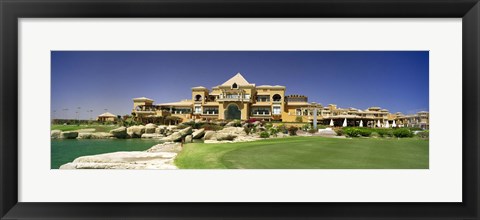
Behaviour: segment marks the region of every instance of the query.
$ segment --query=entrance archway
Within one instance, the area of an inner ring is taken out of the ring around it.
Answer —
[[[236,104],[229,104],[227,107],[227,108],[224,113],[225,113],[225,119],[230,120],[237,119],[241,119],[241,112]]]

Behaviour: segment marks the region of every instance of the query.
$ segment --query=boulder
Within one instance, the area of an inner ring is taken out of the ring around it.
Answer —
[[[165,134],[166,130],[167,130],[167,126],[157,126],[159,127],[155,128],[155,133],[160,134]]]
[[[111,130],[110,133],[111,134],[115,137],[118,138],[122,139],[127,138],[128,134],[127,133],[127,128],[122,126],[123,127],[120,127],[116,129]]]
[[[59,169],[177,169],[173,162],[177,154],[173,152],[146,152],[134,151],[132,152],[118,152],[110,153],[88,156],[83,156],[76,159],[73,162],[62,165]]]
[[[143,133],[144,135],[145,131],[145,126],[141,125],[137,126],[132,126],[127,128],[127,134],[133,138],[140,138]]]
[[[225,123],[225,127],[232,127],[235,123],[235,121],[231,121],[226,124]]]
[[[179,141],[187,135],[192,134],[192,128],[190,127],[186,127],[188,128],[185,128],[173,133],[164,139],[166,141]]]
[[[191,143],[193,139],[192,135],[187,135],[185,138],[185,143]]]
[[[242,135],[246,135],[246,134],[243,127],[227,127],[221,130],[217,131],[217,133],[224,133],[229,134]]]
[[[142,138],[157,139],[159,139],[165,137],[163,134],[159,134],[155,133],[151,134],[144,133],[146,134],[142,134],[141,137]]]
[[[158,144],[154,146],[147,150],[145,151],[148,152],[172,152],[177,153],[181,151],[182,149],[182,147],[180,143],[170,142],[165,142],[167,143]]]
[[[202,128],[202,129],[195,130],[192,134],[192,138],[195,139],[199,139],[203,137],[205,133],[205,129]]]
[[[88,128],[86,129],[81,129],[75,130],[76,132],[83,133],[92,133],[96,131],[96,129],[92,128]]]
[[[105,139],[114,138],[114,135],[110,133],[106,132],[98,132],[94,133],[91,133],[91,139]]]
[[[237,136],[238,135],[227,133],[218,133],[214,136],[216,136],[216,140],[219,141],[233,141]]]
[[[145,128],[145,133],[150,134],[155,133],[156,127],[157,129],[157,125],[150,123],[146,125]]]
[[[321,136],[335,136],[337,135],[335,131],[334,132],[331,128],[328,128],[324,129],[320,129],[318,130],[318,134]]]
[[[214,131],[206,131],[204,137],[203,136],[204,140],[214,140],[215,138],[216,132]]]
[[[78,139],[92,139],[92,133],[87,133],[83,132],[78,134]]]
[[[61,133],[63,133],[59,130],[52,130],[51,133],[51,138],[53,139],[57,139],[61,138]]]
[[[61,132],[61,138],[68,139],[73,139],[77,138],[79,133],[75,131],[64,131],[66,132]]]

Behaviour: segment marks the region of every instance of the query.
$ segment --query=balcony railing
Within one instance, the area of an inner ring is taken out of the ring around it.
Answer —
[[[252,112],[252,115],[255,116],[269,116],[272,114],[269,112]]]
[[[204,114],[202,115],[218,115],[218,111],[206,111],[202,113]]]
[[[245,95],[241,96],[241,95],[232,94],[230,95],[224,95],[226,96],[220,95],[217,101],[238,101],[247,102],[251,102],[251,96],[249,95]]]

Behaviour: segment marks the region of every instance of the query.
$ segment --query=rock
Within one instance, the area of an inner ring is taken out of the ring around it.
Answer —
[[[78,139],[107,139],[116,137],[114,135],[110,133],[104,132],[89,133],[83,132],[85,133],[79,133],[78,135]]]
[[[170,142],[165,142],[167,143],[158,144],[147,150],[145,151],[148,152],[173,152],[177,153],[181,151],[182,149],[182,147],[180,143]]]
[[[127,128],[127,134],[133,138],[140,138],[143,133],[145,133],[145,126],[141,125],[137,126],[132,126]]]
[[[206,131],[204,136],[204,140],[212,140],[217,138],[215,138],[216,132],[214,131]]]
[[[318,130],[318,134],[321,136],[335,136],[337,135],[335,131],[334,132],[331,128],[328,128],[324,129],[320,129]]]
[[[221,130],[217,131],[217,133],[223,133],[239,135],[246,135],[246,134],[243,127],[227,127]]]
[[[66,132],[61,132],[61,138],[68,139],[73,139],[77,138],[79,133],[75,131],[64,131]]]
[[[78,135],[78,139],[92,139],[92,133],[79,133]]]
[[[237,136],[237,135],[226,133],[217,133],[216,136],[216,140],[221,141],[225,140],[229,141],[233,141]]]
[[[235,121],[231,121],[226,124],[225,125],[224,127],[232,127],[235,123]]]
[[[165,134],[166,129],[167,131],[167,126],[157,126],[159,127],[155,128],[155,133],[160,134]]]
[[[75,130],[76,132],[83,133],[92,133],[96,131],[97,130],[93,128],[89,128],[87,129],[81,129]]]
[[[187,135],[185,138],[185,143],[191,143],[193,139],[193,136],[191,135]]]
[[[192,134],[192,138],[195,139],[199,139],[203,137],[205,133],[205,129],[201,128],[203,129],[199,129],[193,132]]]
[[[172,142],[175,141],[179,141],[187,135],[192,134],[192,128],[190,127],[186,127],[188,128],[185,128],[173,133],[167,137],[166,137],[162,140],[166,141],[170,141]]]
[[[127,133],[127,128],[122,126],[123,127],[120,127],[116,129],[111,130],[109,133],[113,135],[114,137],[122,139],[127,138],[128,134]]]
[[[57,139],[61,138],[61,133],[63,133],[59,130],[52,130],[51,133],[51,138],[53,139]]]
[[[261,122],[260,121],[256,121],[252,123],[255,127],[256,126],[261,125]]]
[[[146,134],[142,134],[141,138],[145,138],[156,139],[160,139],[166,137],[162,134],[158,134],[156,133],[150,134],[144,133]]]
[[[156,127],[157,129],[157,125],[150,123],[146,125],[145,128],[145,133],[150,134],[155,133]]]
[[[147,152],[133,151],[131,152],[118,152],[110,153],[88,156],[83,156],[76,159],[72,162],[61,166],[60,169],[175,169],[177,168],[173,163],[174,158],[176,157],[177,153],[171,152]]]

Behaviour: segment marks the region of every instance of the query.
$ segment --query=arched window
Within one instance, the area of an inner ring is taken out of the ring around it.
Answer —
[[[202,100],[202,96],[198,94],[195,96],[195,101],[201,101]]]
[[[238,86],[235,82],[232,86],[233,89],[237,89],[238,87]]]
[[[274,102],[278,102],[281,101],[281,96],[278,94],[276,94],[272,96],[272,98]]]

